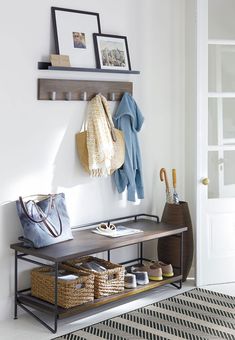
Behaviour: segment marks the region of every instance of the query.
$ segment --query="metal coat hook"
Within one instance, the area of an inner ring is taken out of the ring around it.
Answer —
[[[96,94],[100,92],[106,97],[108,101],[112,101],[114,105],[114,103],[121,100],[123,94],[127,92],[131,94],[133,90],[133,83],[129,82],[117,81],[105,81],[85,80],[63,79],[44,79],[38,79],[38,91],[37,96],[38,100],[65,101],[87,101],[93,98]]]
[[[66,100],[70,101],[72,99],[72,95],[71,91],[67,92],[66,92],[65,96]]]
[[[81,100],[86,101],[87,99],[87,92],[85,91],[83,92],[81,92]]]
[[[56,91],[52,91],[51,93],[50,91],[50,99],[52,100],[56,100]]]
[[[116,96],[115,92],[111,92],[110,94],[109,92],[109,98],[111,101],[115,101],[116,100]]]

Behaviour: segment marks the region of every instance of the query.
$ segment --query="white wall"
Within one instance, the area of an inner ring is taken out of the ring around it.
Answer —
[[[0,184],[0,266],[1,270],[0,291],[0,320],[12,317],[13,305],[13,253],[9,248],[9,244],[15,242],[21,233],[21,227],[16,213],[15,202],[19,195],[28,195],[34,193],[65,192],[72,226],[92,221],[142,212],[161,214],[165,199],[164,186],[159,179],[159,171],[161,167],[171,168],[176,167],[178,171],[178,192],[184,200],[184,166],[185,162],[184,151],[185,140],[184,129],[184,22],[184,0],[121,0],[117,1],[103,0],[62,0],[58,1],[48,0],[37,1],[23,0],[19,2],[8,0],[1,6],[0,19],[1,45],[0,82],[1,113],[0,132],[0,153],[1,157]],[[123,196],[117,193],[111,179],[91,179],[83,172],[76,155],[74,136],[81,126],[86,104],[82,102],[59,102],[37,101],[37,78],[55,78],[109,80],[126,80],[134,82],[134,96],[145,117],[145,124],[139,136],[142,152],[145,192],[145,199],[137,204],[128,203]],[[137,76],[66,72],[51,72],[37,70],[37,62],[48,58],[49,53],[54,52],[54,47],[50,11],[50,6],[55,6],[96,12],[100,12],[101,32],[128,36],[132,68],[140,70],[141,74]],[[25,286],[21,275],[22,281],[19,285]]]

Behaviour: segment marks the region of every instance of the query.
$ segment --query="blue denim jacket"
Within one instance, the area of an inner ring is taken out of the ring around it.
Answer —
[[[115,127],[123,131],[125,140],[125,161],[123,167],[115,171],[114,176],[116,185],[119,193],[123,192],[127,186],[127,197],[129,201],[135,201],[136,193],[139,199],[144,199],[144,191],[142,177],[142,170],[141,157],[137,134],[140,130],[143,124],[144,118],[137,105],[133,98],[128,93],[124,93],[120,103],[116,112],[113,117]]]

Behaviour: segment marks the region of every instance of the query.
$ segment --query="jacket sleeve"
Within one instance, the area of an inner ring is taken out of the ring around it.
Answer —
[[[144,197],[144,190],[142,178],[142,174],[140,169],[137,169],[136,174],[136,187],[137,195],[139,199],[143,199]]]
[[[117,188],[119,192],[123,192],[127,186],[128,201],[135,201],[136,184],[135,181],[136,169],[134,169],[133,161],[134,157],[133,153],[132,140],[131,117],[125,113],[124,115],[118,119],[117,127],[123,131],[125,140],[125,161],[122,169],[118,169],[115,173],[115,181]]]
[[[121,169],[117,169],[114,173],[114,178],[117,189],[119,193],[122,193],[125,189],[126,188],[128,183],[128,179],[123,168],[119,168]]]

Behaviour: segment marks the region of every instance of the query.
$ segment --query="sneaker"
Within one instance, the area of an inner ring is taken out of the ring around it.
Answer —
[[[153,263],[152,266],[160,267],[162,269],[162,273],[163,277],[170,277],[174,276],[173,268],[171,264],[167,264],[161,261],[156,261],[158,262]]]
[[[136,280],[137,284],[141,285],[145,285],[149,283],[149,281],[148,272],[146,271],[136,271],[133,273],[136,277]]]
[[[132,273],[137,271],[140,272],[146,272],[147,270],[147,266],[146,266],[142,264],[138,264],[131,266],[130,272],[131,271]]]
[[[143,265],[136,265],[131,267],[131,272],[136,276],[136,280],[137,284],[141,285],[145,285],[149,283],[149,279],[147,269],[147,267]]]
[[[162,268],[158,265],[154,263],[154,264],[148,266],[148,271],[149,279],[155,281],[159,281],[163,280],[163,277]]]
[[[124,280],[124,287],[127,288],[136,288],[137,286],[136,280],[136,276],[135,275],[131,273],[127,273],[126,275],[125,273]]]
[[[142,264],[136,265],[131,267],[131,272],[136,274],[136,272],[147,272],[149,280],[159,281],[163,280],[162,270],[160,266],[156,263],[152,263],[154,264],[146,265],[140,265]]]

